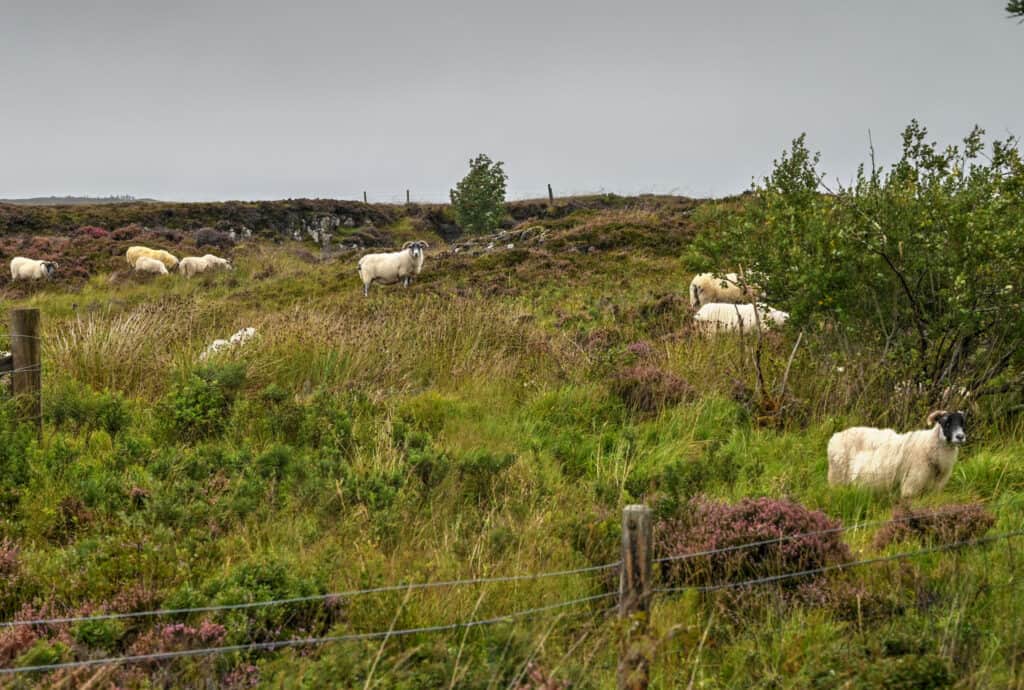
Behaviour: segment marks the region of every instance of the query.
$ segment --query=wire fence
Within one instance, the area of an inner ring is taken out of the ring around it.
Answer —
[[[606,591],[594,595],[563,601],[487,618],[404,629],[288,639],[253,643],[91,659],[21,667],[0,668],[0,675],[158,661],[179,658],[239,652],[270,651],[286,648],[444,632],[499,624],[547,612],[604,600],[617,596],[620,592]],[[600,565],[530,574],[406,583],[301,597],[198,607],[9,621],[0,624],[0,628],[72,624],[95,621],[205,613],[349,598],[379,593],[420,590],[501,583],[600,573],[621,567],[621,560]],[[654,588],[650,593],[661,596],[690,591],[709,593],[729,589],[761,586],[881,563],[906,560],[921,556],[988,544],[1024,536],[1024,528],[992,535],[960,540],[921,549],[732,582],[722,582],[710,585],[687,585]],[[654,562],[663,563],[701,556],[719,554],[806,537],[835,533],[955,513],[948,509],[807,532],[658,559]],[[1015,572],[1008,582],[998,585],[1006,587],[1016,583]]]

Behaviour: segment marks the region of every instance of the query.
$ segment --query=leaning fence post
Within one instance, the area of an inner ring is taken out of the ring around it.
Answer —
[[[40,313],[38,309],[16,309],[11,311],[11,346],[13,371],[12,376],[12,392],[15,398],[19,415],[22,421],[35,423],[37,429],[37,433],[41,438],[42,428],[41,387],[41,342],[39,336]]]
[[[643,690],[649,686],[650,640],[647,634],[651,589],[653,536],[651,510],[645,505],[628,505],[623,510],[619,605],[619,617],[625,619],[626,630],[618,666],[618,690]]]
[[[552,187],[550,183],[547,184],[547,185],[549,201],[549,205],[553,205],[554,199]]]

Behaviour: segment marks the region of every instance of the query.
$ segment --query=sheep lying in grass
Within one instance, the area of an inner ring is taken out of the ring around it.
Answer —
[[[395,252],[369,254],[362,257],[358,264],[357,269],[364,286],[364,296],[367,296],[370,284],[376,281],[382,284],[392,284],[402,281],[405,287],[408,287],[411,277],[420,273],[424,259],[424,250],[430,246],[424,240],[414,242],[406,242],[402,250]]]
[[[727,273],[718,278],[712,273],[702,273],[695,276],[691,281],[689,290],[690,304],[694,308],[711,303],[748,303],[756,301],[760,295],[760,288],[752,283],[742,279],[735,273]]]
[[[201,257],[186,257],[180,260],[178,271],[187,278],[197,274],[216,269],[222,269],[233,270],[233,267],[229,261],[211,254],[208,254]]]
[[[246,327],[239,330],[228,339],[216,339],[200,353],[199,360],[205,360],[212,355],[226,350],[240,347],[256,337],[257,332],[254,327]]]
[[[846,478],[837,478],[836,483],[849,483],[877,489],[888,489],[899,485],[902,498],[913,498],[929,491],[940,491],[948,481],[960,447],[966,440],[964,416],[962,412],[940,411],[933,411],[926,420],[930,428],[893,435],[871,448],[858,451],[850,459]]]
[[[128,264],[134,268],[138,259],[144,256],[159,260],[169,270],[173,270],[179,263],[178,259],[172,254],[164,250],[153,249],[142,246],[132,246],[126,252],[126,259]]]
[[[134,271],[162,275],[166,275],[169,273],[167,268],[164,263],[154,258],[147,256],[142,256],[137,258],[134,265]]]
[[[702,305],[693,317],[702,332],[710,333],[718,331],[738,331],[744,333],[757,332],[759,322],[761,330],[769,330],[783,325],[789,319],[789,314],[762,304],[756,304],[757,312],[755,319],[755,304],[717,303],[710,303]]]
[[[41,260],[36,260],[23,257],[16,257],[11,260],[10,265],[11,277],[12,281],[21,280],[36,280],[43,279],[50,280],[53,276],[59,266],[56,262]]]

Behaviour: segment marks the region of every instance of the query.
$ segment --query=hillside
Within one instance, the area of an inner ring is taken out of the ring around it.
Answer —
[[[0,204],[32,206],[61,206],[102,205],[132,203],[147,203],[157,201],[153,199],[141,199],[125,195],[123,196],[97,197],[57,196],[37,197],[17,199],[0,199]]]
[[[1024,594],[1016,586],[1017,540],[953,547],[963,541],[1020,529],[1024,480],[1024,430],[1018,417],[972,407],[970,439],[945,491],[905,505],[892,494],[828,485],[825,445],[832,431],[857,423],[885,421],[901,428],[917,428],[930,401],[895,388],[874,352],[844,350],[826,336],[780,331],[760,339],[695,334],[686,292],[692,274],[681,261],[695,235],[733,204],[668,197],[597,197],[509,204],[507,228],[483,239],[449,234],[445,207],[370,206],[328,201],[0,209],[3,255],[27,251],[62,262],[62,278],[48,285],[0,285],[5,306],[39,307],[43,320],[43,440],[13,425],[11,404],[0,405],[0,621],[200,607],[237,607],[164,616],[24,625],[0,629],[0,668],[328,636],[345,640],[26,675],[22,686],[214,687],[507,687],[535,690],[614,687],[623,626],[612,615],[622,506],[643,501],[656,511],[656,556],[663,558],[805,531],[812,535],[737,555],[658,565],[658,587],[689,590],[658,594],[651,615],[652,687],[1008,687],[1019,680]],[[136,276],[124,266],[123,248],[140,240],[183,254],[195,252],[195,229],[236,229],[235,271],[194,278]],[[364,299],[353,264],[367,246],[396,246],[416,236],[432,243],[423,271],[409,288],[375,286]],[[937,548],[941,550],[759,586],[703,591],[694,589]],[[556,577],[331,596],[385,585],[579,570]],[[257,339],[206,361],[199,355],[210,342],[252,326]],[[365,640],[358,634],[457,623],[490,620],[484,625]],[[314,242],[302,228],[329,216],[330,242]],[[506,613],[584,601],[505,620]],[[754,353],[758,352],[768,395],[760,396]]]

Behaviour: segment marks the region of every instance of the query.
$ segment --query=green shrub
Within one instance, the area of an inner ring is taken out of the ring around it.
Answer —
[[[66,659],[69,651],[66,645],[58,642],[39,639],[28,651],[21,654],[15,661],[14,667],[23,667],[47,665],[59,663]]]
[[[71,381],[65,383],[45,397],[44,418],[58,426],[68,426],[75,430],[86,429],[103,429],[113,437],[129,425],[131,418],[127,402],[120,393],[107,391],[97,392],[85,384]]]
[[[72,626],[71,631],[72,637],[81,644],[94,648],[108,650],[114,649],[125,634],[125,625],[119,620],[96,620],[94,621],[82,621]]]
[[[208,365],[198,369],[187,377],[185,381],[174,386],[162,405],[167,415],[167,421],[173,434],[189,440],[197,440],[219,434],[226,426],[236,396],[245,381],[245,369],[243,363],[231,363],[223,365]]]

